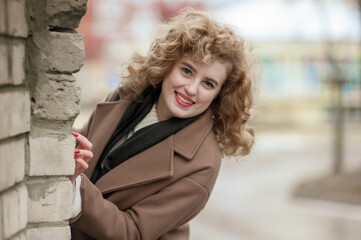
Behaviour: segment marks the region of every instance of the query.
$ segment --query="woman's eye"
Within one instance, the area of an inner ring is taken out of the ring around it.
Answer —
[[[210,88],[214,88],[214,84],[212,82],[208,81],[204,81],[204,83],[206,86],[206,87]]]
[[[192,71],[190,69],[186,68],[182,68],[183,73],[186,75],[191,75],[192,73]]]

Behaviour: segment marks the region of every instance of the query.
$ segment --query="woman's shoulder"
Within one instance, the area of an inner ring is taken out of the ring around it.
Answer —
[[[208,198],[211,193],[219,173],[220,168],[222,159],[222,155],[217,141],[215,135],[213,131],[209,131],[204,140],[200,145],[196,153],[191,161],[193,166],[195,169],[191,175],[190,173],[187,177],[200,186],[206,190]]]
[[[109,102],[123,100],[132,100],[132,95],[124,90],[123,88],[118,86],[119,87],[117,87],[110,91],[104,100],[104,102]]]
[[[215,135],[212,130],[210,131],[209,131],[205,138],[203,142],[200,146],[198,150],[198,154],[194,157],[202,158],[206,164],[207,165],[211,167],[219,168],[222,157],[221,151],[217,140]]]

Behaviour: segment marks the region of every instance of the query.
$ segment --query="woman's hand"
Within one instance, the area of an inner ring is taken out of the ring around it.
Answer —
[[[70,176],[69,179],[73,184],[75,180],[77,176],[78,176],[88,168],[88,162],[93,158],[92,147],[92,143],[85,137],[78,133],[73,132],[74,137],[75,137],[79,144],[74,153],[74,157],[76,165],[75,167],[75,171],[74,175]]]

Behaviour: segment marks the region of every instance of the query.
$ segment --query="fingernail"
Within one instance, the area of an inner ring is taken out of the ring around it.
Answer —
[[[74,159],[78,159],[78,156],[74,156]]]
[[[77,154],[80,153],[80,150],[75,150],[76,155]]]
[[[73,132],[71,133],[76,137],[78,137],[78,134]]]

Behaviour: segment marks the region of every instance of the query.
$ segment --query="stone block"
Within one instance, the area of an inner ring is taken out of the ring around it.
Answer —
[[[0,85],[6,85],[8,84],[19,85],[24,83],[25,75],[25,69],[24,65],[25,57],[25,46],[23,41],[14,40],[5,44],[0,42],[0,70],[1,74],[0,79]]]
[[[3,220],[2,205],[1,196],[0,199],[0,239],[4,239],[3,228],[3,224],[4,224]]]
[[[27,190],[25,186],[21,186],[17,188],[7,191],[1,195],[1,202],[2,214],[1,218],[3,225],[3,234],[5,239],[10,237],[19,231],[25,228],[27,224]]]
[[[11,55],[12,65],[12,72],[11,76],[12,82],[15,85],[19,85],[24,83],[25,77],[25,46],[24,42],[21,42],[13,44],[12,49]]]
[[[3,85],[10,84],[11,82],[11,80],[9,76],[11,71],[11,69],[9,69],[10,65],[9,56],[10,58],[9,44],[1,43],[0,44],[0,86]],[[0,0],[1,3],[4,0]],[[1,10],[1,5],[0,7],[0,12]],[[1,18],[1,12],[0,14],[0,18]],[[0,24],[1,24],[1,20],[0,19]]]
[[[28,175],[31,176],[71,175],[74,173],[75,165],[74,157],[75,139],[70,133],[69,136],[40,136],[34,137],[32,133],[29,138],[30,159],[28,165],[29,171]]]
[[[64,221],[70,218],[72,213],[72,193],[73,189],[71,182],[65,180],[61,181],[58,179],[30,179],[27,183],[28,190],[29,194],[28,205],[28,219],[29,223],[50,222]],[[52,237],[45,239],[54,239]],[[57,236],[54,233],[53,236]]]
[[[65,226],[63,227],[48,227],[36,228],[28,229],[27,232],[27,240],[50,240],[48,239],[55,240],[67,240],[71,238],[70,228],[69,226]]]
[[[0,111],[1,115],[0,122],[0,140],[8,137],[17,135],[23,133],[28,132],[30,128],[30,101],[29,92],[21,90],[19,91],[4,92],[0,94]]]
[[[48,25],[50,26],[64,28],[78,28],[81,17],[85,14],[87,6],[87,0],[46,0],[45,12],[48,17]]]
[[[39,32],[34,32],[34,35],[30,38],[28,43],[29,45],[31,66],[38,69],[39,71],[49,73],[71,73],[78,72],[84,63],[84,52],[83,37],[80,35],[75,33],[57,32],[47,32],[41,31]]]
[[[18,188],[19,200],[18,204],[19,212],[19,220],[20,228],[22,229],[26,227],[27,226],[28,218],[28,194],[26,186],[20,186],[22,187]]]
[[[11,240],[26,240],[26,232],[25,231],[23,232],[19,234],[18,234],[10,239]]]
[[[0,165],[0,191],[1,191],[23,180],[25,171],[25,142],[24,138],[19,140],[16,140],[0,143],[0,154],[1,158]]]
[[[25,0],[1,0],[0,7],[0,21],[1,19],[0,28],[0,33],[6,34],[17,37],[22,37],[26,38],[28,34],[28,28],[26,20],[25,7]]]
[[[7,0],[0,0],[0,33],[2,34],[6,34],[7,32],[7,24],[6,26],[7,18]]]
[[[79,34],[51,32],[49,37],[50,49],[48,60],[49,60],[48,70],[51,72],[70,73],[78,72],[84,63],[84,52],[83,37]]]
[[[77,85],[74,77],[70,75],[58,74],[46,74],[40,77],[41,79],[35,88],[35,92],[33,96],[32,109],[33,116],[37,119],[56,120],[74,120],[79,113],[79,109],[80,95],[81,89]]]

